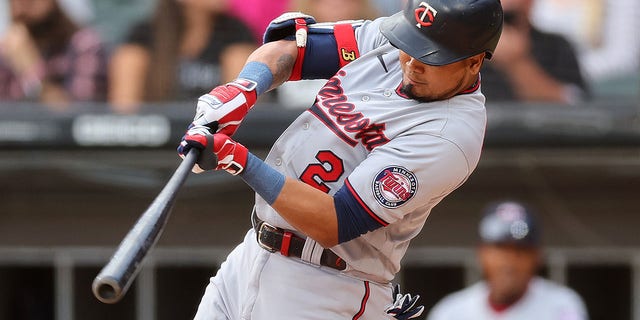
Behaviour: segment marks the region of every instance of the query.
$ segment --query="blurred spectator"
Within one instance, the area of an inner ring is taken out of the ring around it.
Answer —
[[[478,257],[485,280],[447,296],[433,307],[429,315],[428,320],[493,320],[497,319],[508,320],[527,320],[531,319],[560,320],[578,320],[587,319],[587,313],[581,297],[571,289],[536,276],[540,261],[540,231],[535,217],[529,209],[517,202],[507,201],[490,205],[485,212],[479,225],[480,244],[477,250]]]
[[[95,20],[95,16],[93,0],[57,0],[58,4],[71,20],[80,25],[87,25],[91,24],[94,29],[95,27],[93,24]]]
[[[293,8],[293,11],[300,11],[314,16],[317,22],[333,22],[343,20],[361,19],[372,20],[379,16],[373,3],[369,0],[293,0],[292,4]]]
[[[228,82],[237,76],[248,56],[255,48],[255,42],[249,29],[240,21],[224,13],[225,0],[160,0],[157,6],[152,20],[143,22],[133,28],[127,40],[114,51],[109,69],[110,77],[109,100],[115,111],[124,113],[135,112],[143,102],[153,102],[187,100],[193,100],[217,85]]]
[[[284,12],[288,11],[291,0],[271,0],[267,1],[261,0],[229,0],[229,5],[228,9],[230,14],[242,20],[251,30],[258,44],[262,43],[263,34],[270,21],[282,14]]]
[[[0,100],[17,101],[29,100],[38,101],[59,109],[68,106],[70,102],[104,100],[106,91],[106,79],[105,75],[106,53],[98,34],[88,27],[82,27],[73,22],[56,0],[9,0],[11,21],[0,40]]]
[[[355,20],[362,19],[371,20],[376,18],[378,14],[374,5],[370,0],[293,0],[291,11],[299,11],[313,16],[317,22],[333,22],[343,20]],[[314,101],[316,94],[326,82],[326,80],[302,80],[304,81],[288,82],[278,87],[277,91],[279,104],[286,108],[309,108]]]
[[[550,30],[563,34],[576,45],[579,60],[586,79],[594,92],[610,93],[617,93],[621,91],[620,84],[628,90],[627,94],[637,94],[638,84],[640,77],[640,36],[633,31],[640,30],[640,0],[537,0],[532,12],[533,23],[542,30]],[[629,83],[636,82],[632,88]]]
[[[8,1],[0,1],[0,37],[3,37],[2,36],[6,30],[10,22],[10,17],[9,12]]]
[[[92,22],[92,26],[98,31],[109,49],[112,50],[118,45],[122,43],[134,25],[148,18],[152,14],[158,0],[137,0],[133,1],[127,0],[110,0],[106,1],[92,0],[84,0],[93,2],[94,16]],[[77,0],[65,0],[68,1],[79,1]]]
[[[406,0],[373,0],[376,7],[381,16],[389,16],[396,13],[400,11],[404,8],[404,4],[406,3]]]
[[[568,41],[559,35],[542,32],[530,24],[530,13],[534,0],[502,0],[504,12],[504,25],[501,38],[493,58],[486,63],[481,71],[482,77],[482,91],[490,102],[509,100],[551,102],[558,103],[575,104],[583,100],[587,95],[587,89],[574,50]]]

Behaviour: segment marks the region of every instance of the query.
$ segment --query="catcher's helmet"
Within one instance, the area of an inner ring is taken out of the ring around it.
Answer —
[[[503,13],[500,0],[409,0],[405,9],[384,20],[380,27],[380,31],[390,42],[394,46],[426,64],[439,66],[453,63],[483,52],[487,52],[487,58],[491,57],[496,47],[501,34],[503,21]]]
[[[534,247],[539,245],[539,229],[532,211],[516,201],[506,201],[493,204],[488,206],[481,220],[479,227],[479,235],[483,243],[498,244],[513,244],[511,245]]]

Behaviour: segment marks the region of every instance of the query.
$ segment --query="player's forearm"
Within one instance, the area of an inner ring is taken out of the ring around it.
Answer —
[[[329,248],[338,244],[338,222],[333,197],[302,182],[291,178],[287,178],[281,191],[272,206],[287,222],[319,243],[325,248]]]
[[[286,177],[252,154],[248,152],[246,163],[240,177],[270,205],[288,222],[297,229],[327,248],[334,246],[339,243],[338,228],[338,221],[333,197],[302,182],[295,179]],[[219,160],[231,157],[218,154]]]
[[[217,151],[218,159],[223,159],[217,163],[234,175],[240,167],[240,175],[244,181],[288,222],[297,229],[327,248],[352,240],[368,232],[375,230],[388,224],[369,210],[362,207],[360,199],[355,196],[350,186],[346,182],[335,194],[330,195],[294,178],[288,178],[249,152],[236,152],[235,149],[244,150],[244,147],[226,137],[226,141],[218,144],[236,145],[234,149],[227,146],[226,151]],[[236,162],[236,155],[240,161]]]
[[[280,41],[271,42],[263,45],[254,51],[247,60],[247,64],[254,62],[262,63],[266,65],[271,72],[273,80],[269,88],[269,90],[273,89],[279,86],[289,79],[295,63],[297,55],[297,49],[295,41],[280,40]]]

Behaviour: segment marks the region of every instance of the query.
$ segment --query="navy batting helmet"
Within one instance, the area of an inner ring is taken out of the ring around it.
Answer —
[[[496,47],[501,34],[503,22],[503,13],[500,0],[409,0],[405,9],[384,20],[381,25],[380,30],[390,43],[414,58],[426,64],[439,66],[453,63],[483,52],[487,52],[487,58],[491,57]]]
[[[479,225],[479,235],[483,243],[500,244],[509,244],[534,247],[539,245],[539,229],[532,211],[520,203],[513,201],[505,201],[496,203],[488,206]]]

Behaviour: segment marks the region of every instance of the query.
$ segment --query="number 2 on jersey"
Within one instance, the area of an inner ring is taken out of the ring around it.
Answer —
[[[325,150],[317,152],[316,158],[320,163],[309,164],[300,177],[300,180],[313,187],[326,193],[328,193],[331,189],[327,186],[325,182],[337,182],[344,172],[343,160],[341,159],[331,151]]]

